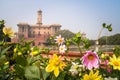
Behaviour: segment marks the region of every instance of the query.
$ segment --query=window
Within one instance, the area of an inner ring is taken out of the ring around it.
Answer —
[[[24,32],[24,27],[22,27],[22,32]]]
[[[57,32],[57,27],[55,27],[55,32]]]
[[[35,37],[35,31],[33,31],[33,37]]]
[[[40,30],[38,33],[38,36],[40,36]]]

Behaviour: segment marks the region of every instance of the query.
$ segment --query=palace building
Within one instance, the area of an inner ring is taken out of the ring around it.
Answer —
[[[46,40],[47,40],[49,36],[52,36],[61,29],[61,25],[59,24],[44,25],[42,22],[42,12],[40,9],[37,13],[37,23],[33,25],[31,25],[27,23],[19,23],[17,24],[18,28],[18,32],[14,34],[17,36],[13,39],[12,38],[12,42],[19,42],[23,37],[25,41],[27,41],[30,40],[28,41],[34,40],[33,44],[31,45],[36,46],[40,46],[44,44],[46,44]]]

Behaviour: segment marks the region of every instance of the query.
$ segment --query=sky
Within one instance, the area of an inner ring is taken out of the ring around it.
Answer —
[[[86,37],[90,39],[97,39],[98,35],[103,23],[110,24],[112,24],[113,31],[112,32],[108,32],[108,31],[104,29],[101,35],[102,36],[106,36],[113,35],[119,33],[120,33],[120,0],[0,0],[0,20],[5,20],[5,25],[12,28],[14,31],[18,31],[18,29],[17,24],[21,22],[25,22],[29,24],[36,24],[37,20],[37,12],[38,10],[42,10],[42,23],[45,24],[60,24],[62,25],[61,29],[67,29],[75,33],[79,32],[84,32],[86,33]]]

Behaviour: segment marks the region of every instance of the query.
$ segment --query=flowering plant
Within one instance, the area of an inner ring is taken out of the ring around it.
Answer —
[[[103,52],[95,52],[95,50],[89,50],[90,45],[88,39],[82,36],[80,32],[78,32],[75,36],[70,39],[64,39],[61,35],[54,37],[51,38],[54,44],[53,46],[55,47],[55,45],[57,49],[52,49],[44,47],[45,48],[40,48],[37,46],[31,46],[31,43],[34,41],[29,41],[27,42],[21,41],[21,43],[16,43],[6,42],[4,39],[7,37],[11,37],[12,33],[13,33],[11,29],[6,29],[6,27],[4,28],[2,28],[3,34],[4,36],[1,37],[2,39],[0,43],[0,80],[106,80],[112,78],[116,78],[119,80],[120,78],[120,47],[115,47],[112,54],[107,53]],[[70,53],[69,51],[70,45],[71,43],[78,47],[79,51],[79,54],[76,56],[78,57],[70,57],[69,54]],[[85,50],[85,52],[82,51]],[[104,26],[106,29],[105,25]]]

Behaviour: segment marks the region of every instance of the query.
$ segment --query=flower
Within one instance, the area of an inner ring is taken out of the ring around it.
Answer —
[[[9,63],[8,61],[3,64],[7,65],[9,64]]]
[[[109,60],[105,59],[107,60],[105,60],[101,62],[100,63],[100,67],[107,70],[107,72],[109,72],[110,74],[111,70],[109,63]]]
[[[64,53],[67,49],[65,45],[60,45],[59,49],[60,53]]]
[[[110,55],[107,54],[101,54],[101,58],[104,59]]]
[[[86,74],[83,76],[83,80],[103,80],[101,75],[99,75],[99,71],[95,71],[97,72],[95,73],[94,74],[92,69],[89,74],[90,75]]]
[[[83,66],[84,65],[79,65],[78,63],[72,62],[72,65],[69,71],[73,74],[72,75],[78,74],[78,72],[82,70]]]
[[[116,58],[116,56],[114,54],[111,58],[110,56],[110,60],[109,64],[113,66],[113,69],[117,69],[120,70],[120,58]]]
[[[63,44],[64,40],[65,39],[61,37],[61,35],[58,36],[57,35],[55,40],[57,44],[58,42],[59,46],[61,44]]]
[[[100,61],[98,56],[95,52],[89,51],[81,58],[82,60],[83,65],[86,66],[90,71],[94,66],[94,68],[98,68],[99,67],[99,63]]]
[[[36,47],[33,47],[31,48],[31,52],[32,56],[35,56],[39,54],[40,53],[40,49],[39,48],[35,46]]]
[[[7,36],[11,38],[12,36],[13,38],[13,34],[14,34],[11,28],[12,27],[3,27],[3,33]]]
[[[60,61],[60,55],[59,57],[55,54],[53,54],[53,58],[49,60],[49,64],[47,65],[46,70],[47,72],[51,72],[54,71],[54,75],[57,77],[59,74],[61,69],[62,71],[63,69],[66,65],[65,64],[61,59]]]

